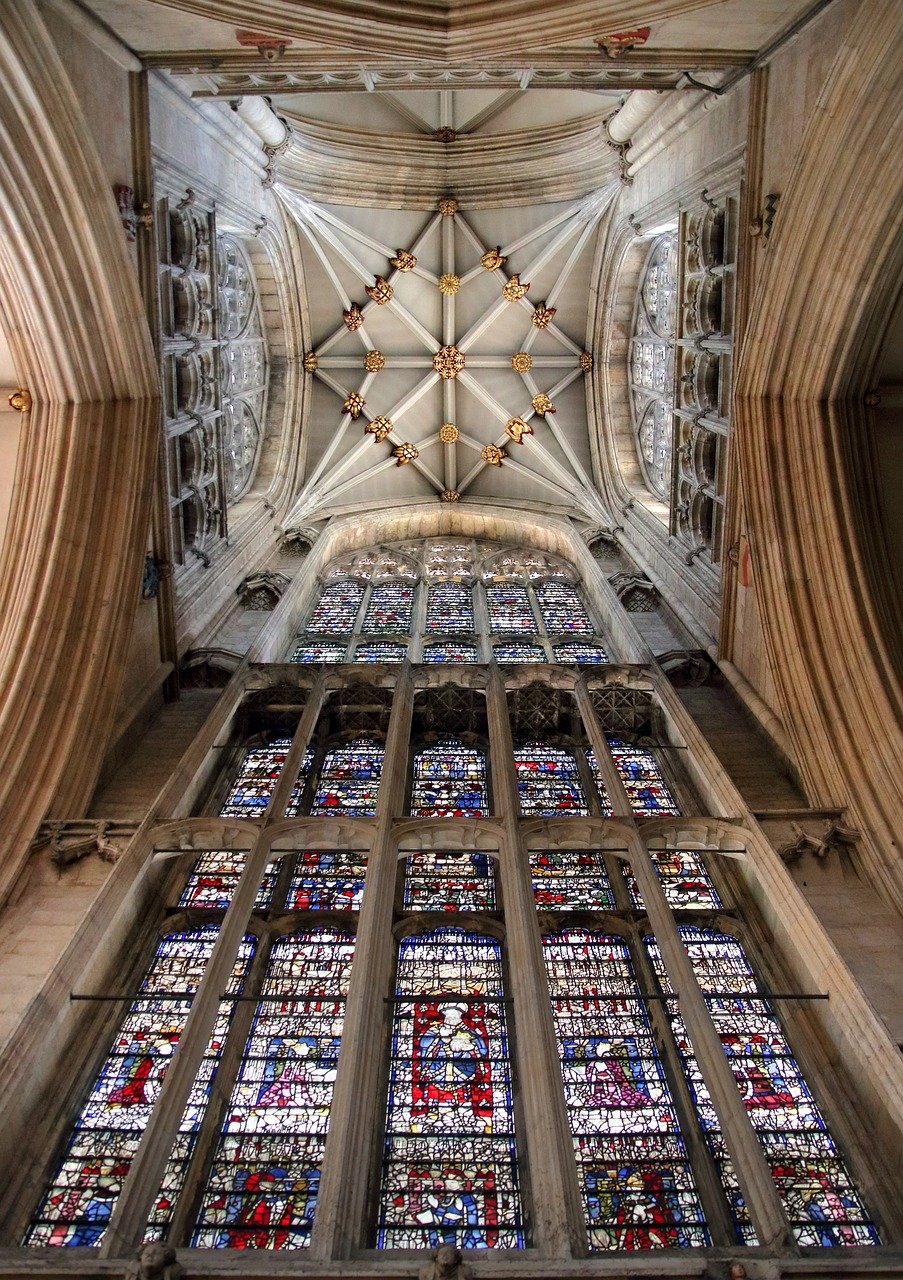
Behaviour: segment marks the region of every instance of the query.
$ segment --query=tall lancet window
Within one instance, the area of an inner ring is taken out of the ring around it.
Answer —
[[[674,351],[677,303],[677,235],[670,232],[654,241],[648,256],[636,302],[629,365],[631,399],[638,454],[646,483],[654,494],[666,502],[670,501],[673,445],[673,403]]]

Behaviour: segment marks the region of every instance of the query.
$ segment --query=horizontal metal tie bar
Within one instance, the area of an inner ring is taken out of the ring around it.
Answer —
[[[438,995],[424,993],[413,995],[391,996],[384,997],[385,1003],[404,1004],[438,1003],[447,1004],[456,1003],[479,1004],[491,1003],[502,1004],[512,1004],[513,1000],[509,997],[498,997],[482,996],[468,997],[454,993]]]

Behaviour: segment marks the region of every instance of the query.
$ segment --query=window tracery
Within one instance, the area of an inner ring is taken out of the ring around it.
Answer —
[[[638,454],[646,482],[653,494],[670,503],[672,463],[674,348],[677,307],[677,235],[669,232],[653,241],[642,277],[635,308],[630,360],[631,398]]]

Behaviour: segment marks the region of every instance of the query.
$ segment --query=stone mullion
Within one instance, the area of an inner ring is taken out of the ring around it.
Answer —
[[[495,810],[506,830],[501,856],[505,913],[506,946],[513,1002],[518,1094],[521,1100],[525,1131],[519,1134],[519,1162],[529,1170],[527,1193],[531,1203],[535,1245],[543,1257],[563,1259],[586,1254],[586,1239],[576,1165],[561,1081],[560,1062],[537,921],[528,853],[520,831],[518,794],[513,759],[513,744],[502,672],[493,667],[488,678],[488,717]]]
[[[476,577],[472,584],[475,631],[477,646],[477,657],[479,662],[487,662],[492,660],[492,639],[485,585],[480,577]]]
[[[340,1054],[309,1256],[322,1261],[351,1257],[363,1240],[370,1195],[370,1174],[375,1165],[373,1145],[379,1132],[385,1100],[380,1085],[384,1067],[388,1008],[383,998],[391,991],[395,952],[392,924],[397,872],[397,852],[393,829],[394,820],[403,813],[414,694],[413,672],[407,663],[400,670],[394,694],[377,805],[377,825],[368,860],[365,890],[357,926],[356,959],[352,969],[343,1029],[343,1043],[351,1051]]]
[[[151,1119],[144,1133],[98,1253],[105,1258],[130,1252],[143,1237],[148,1217],[174,1142],[189,1095],[199,1070],[253,907],[257,891],[270,858],[270,842],[266,828],[281,820],[303,756],[318,720],[325,694],[326,677],[322,671],[316,678],[265,815],[224,918],[211,955],[191,1005],[191,1009],[167,1072]]]
[[[415,588],[410,629],[410,637],[408,654],[410,662],[418,662],[422,660],[423,645],[426,628],[426,618],[429,583],[423,575]]]
[[[606,737],[600,726],[593,707],[585,673],[581,672],[577,678],[574,692],[586,735],[594,752],[613,816],[633,823],[633,814],[629,799],[610,752]]]

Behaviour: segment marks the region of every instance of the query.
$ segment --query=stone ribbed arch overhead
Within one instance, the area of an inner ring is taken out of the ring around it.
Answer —
[[[73,818],[84,812],[99,771],[117,700],[139,588],[141,562],[147,540],[159,414],[157,377],[135,271],[130,268],[111,189],[59,56],[32,0],[5,0],[0,7],[0,126],[4,158],[0,171],[0,269],[5,315],[20,377],[33,393],[34,405],[26,421],[0,574],[0,824],[4,834],[4,859],[0,869],[0,896],[19,872],[35,829],[45,813]]]
[[[864,830],[863,853],[874,876],[900,900],[903,895],[903,863],[899,848],[899,816],[903,809],[901,767],[903,695],[882,630],[881,606],[873,593],[857,519],[860,501],[850,458],[858,440],[865,449],[861,401],[899,279],[900,232],[903,227],[903,175],[898,160],[903,141],[903,85],[899,73],[903,10],[895,0],[875,0],[850,24],[801,144],[797,165],[785,190],[767,251],[758,247],[758,277],[739,363],[735,403],[735,429],[760,616],[783,711],[811,801],[816,805],[849,804],[848,822]]]

